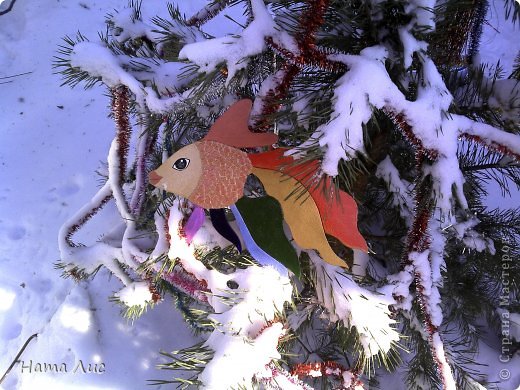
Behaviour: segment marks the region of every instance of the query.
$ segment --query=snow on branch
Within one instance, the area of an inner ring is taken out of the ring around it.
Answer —
[[[453,206],[452,190],[454,189],[456,198],[463,208],[467,208],[467,201],[462,190],[465,181],[457,157],[457,149],[459,137],[463,136],[516,159],[520,158],[520,137],[463,116],[448,113],[453,99],[433,62],[425,56],[420,56],[423,70],[422,82],[418,89],[417,99],[413,101],[407,100],[390,78],[384,66],[384,62],[388,54],[385,48],[377,46],[365,49],[358,55],[330,55],[331,59],[345,63],[349,69],[336,83],[334,95],[334,103],[330,121],[320,126],[306,143],[298,147],[299,151],[317,140],[325,150],[322,168],[325,174],[333,176],[338,175],[338,164],[341,159],[347,160],[355,157],[357,153],[364,153],[363,126],[371,119],[374,109],[381,109],[392,119],[405,138],[418,150],[430,157],[431,163],[423,167],[423,174],[430,174],[433,180],[433,191],[436,196],[437,206],[447,215],[451,213]]]
[[[210,39],[185,45],[179,53],[179,58],[188,60],[199,66],[199,71],[208,73],[216,69],[219,64],[226,63],[228,72],[227,79],[227,84],[233,78],[238,71],[245,68],[248,63],[247,58],[262,53],[266,48],[265,39],[268,37],[277,36],[279,40],[292,42],[292,38],[277,29],[276,23],[274,21],[262,0],[251,0],[252,20],[249,24],[242,32],[241,36],[227,36]]]
[[[109,49],[102,44],[87,41],[83,41],[74,44],[70,57],[70,67],[86,72],[91,76],[101,78],[104,84],[111,88],[117,87],[121,85],[128,87],[131,92],[135,95],[135,99],[138,104],[156,113],[167,113],[172,110],[173,106],[180,101],[180,97],[177,95],[167,98],[160,98],[151,86],[145,86],[129,71],[125,70],[126,56],[121,55],[117,56]]]
[[[512,134],[483,123],[472,120],[466,117],[457,115],[456,119],[460,125],[459,131],[461,136],[479,143],[487,147],[504,155],[508,155],[520,162],[520,136],[516,134]]]
[[[211,227],[206,223],[193,238],[193,244],[189,244],[178,232],[183,219],[179,200],[176,200],[170,210],[168,222],[170,238],[170,247],[168,255],[170,259],[177,259],[184,269],[206,285],[208,302],[215,312],[208,317],[213,321],[215,328],[204,345],[214,351],[214,357],[204,368],[198,378],[207,388],[227,388],[241,384],[250,384],[255,374],[262,371],[273,359],[278,360],[280,356],[277,350],[278,340],[285,332],[284,327],[276,319],[283,310],[284,304],[291,301],[292,286],[288,278],[279,274],[274,268],[251,266],[245,269],[238,269],[232,274],[227,275],[216,270],[207,268],[195,255],[196,250],[205,250],[199,246],[204,244],[206,250],[210,249],[213,241]]]
[[[143,96],[142,86],[136,79],[123,69],[121,61],[113,54],[111,50],[99,43],[84,41],[75,44],[71,56],[71,66],[79,68],[84,71],[95,77],[100,77],[105,85],[109,87],[116,87],[121,84],[125,85],[137,96]]]
[[[444,214],[442,208],[434,208],[428,198],[427,184],[423,181],[417,182],[415,190],[415,215],[407,237],[407,249],[403,261],[403,272],[388,280],[396,284],[393,295],[401,305],[407,305],[409,309],[413,298],[417,300],[421,312],[423,325],[434,359],[437,371],[442,381],[444,390],[456,390],[454,375],[446,357],[445,349],[439,329],[441,325],[443,317],[441,306],[441,298],[439,289],[443,286],[443,278],[442,273],[445,268],[444,252],[446,243],[446,239],[443,228]],[[415,297],[411,297],[408,289],[413,279],[415,286]],[[453,216],[450,220],[454,220]]]
[[[410,195],[411,189],[411,183],[408,182],[400,177],[399,172],[392,162],[388,155],[383,161],[379,163],[375,175],[383,180],[387,183],[390,192],[394,194],[393,201],[394,205],[398,207],[401,215],[409,228],[412,222],[412,211],[411,207],[413,204],[413,199]]]
[[[324,362],[298,364],[293,368],[292,373],[298,377],[324,377],[329,376],[338,378],[341,382],[341,389],[357,390],[361,390],[365,389],[363,382],[359,380],[359,372],[356,370],[350,370],[333,361],[326,361]]]
[[[329,318],[332,322],[341,321],[348,328],[355,327],[366,357],[369,358],[381,353],[385,355],[399,340],[399,334],[394,327],[395,321],[392,317],[388,306],[396,303],[392,297],[366,290],[358,285],[349,275],[322,261],[317,254],[312,251],[307,251],[316,273],[316,290],[320,304],[327,309]]]
[[[149,303],[154,301],[153,296],[148,283],[143,281],[141,282],[135,282],[128,285],[115,294],[118,299],[128,307],[138,306],[141,307],[145,307]]]
[[[118,277],[127,286],[133,282],[119,264],[125,264],[135,270],[139,264],[149,257],[137,245],[134,239],[138,234],[136,228],[134,215],[130,212],[123,190],[126,173],[129,144],[131,133],[128,115],[129,106],[128,101],[128,92],[125,87],[120,86],[112,90],[112,106],[116,127],[116,133],[110,147],[107,160],[108,166],[108,177],[106,182],[93,198],[61,227],[59,237],[59,243],[61,259],[65,266],[65,270],[70,272],[77,270],[88,275],[92,274],[102,265],[106,267]],[[75,244],[72,240],[72,235],[80,228],[112,198],[114,199],[119,213],[126,225],[121,242],[121,247],[115,247],[104,242],[98,242],[89,247]],[[142,187],[136,187],[132,197],[134,207],[140,195],[135,193],[141,191]]]
[[[92,199],[79,210],[61,226],[59,233],[58,241],[60,253],[60,259],[64,266],[64,271],[76,276],[85,275],[85,276],[92,275],[101,266],[105,266],[126,285],[130,284],[131,280],[125,272],[121,268],[117,261],[123,258],[121,248],[117,248],[102,242],[99,242],[89,247],[76,244],[72,241],[72,235],[78,230],[112,198],[111,186],[107,182],[96,194]]]
[[[313,139],[317,139],[321,147],[325,149],[325,153],[322,165],[323,172],[333,177],[338,174],[338,164],[341,159],[347,160],[355,157],[357,153],[365,153],[363,138],[363,125],[369,121],[373,114],[373,107],[382,108],[386,103],[387,97],[392,96],[404,101],[404,97],[389,78],[383,62],[387,54],[386,49],[378,47],[363,50],[359,56],[349,55],[332,55],[328,58],[345,63],[349,69],[336,83],[334,91],[333,108],[330,121],[322,125],[317,129],[308,142],[314,143]]]
[[[313,390],[313,388],[299,380],[297,375],[292,374],[279,367],[277,367],[272,363],[266,365],[265,370],[264,370],[255,374],[255,380],[264,385],[266,389],[287,390],[285,389],[296,390]]]
[[[131,39],[144,38],[153,41],[160,39],[161,37],[152,25],[143,22],[140,17],[140,10],[137,10],[133,7],[128,7],[110,16],[108,20],[108,24],[111,25],[115,39],[119,42],[124,42]]]
[[[257,372],[264,370],[265,365],[274,359],[278,360],[281,356],[277,350],[278,341],[284,334],[282,323],[274,323],[253,339],[242,333],[233,334],[230,329],[216,329],[204,344],[216,352],[213,358],[206,366],[198,378],[207,388],[231,388],[239,385],[248,386]]]

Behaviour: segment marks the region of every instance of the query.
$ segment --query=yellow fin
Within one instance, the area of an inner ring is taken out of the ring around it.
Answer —
[[[318,208],[313,199],[309,193],[304,193],[299,197],[296,195],[286,198],[296,190],[299,194],[305,190],[300,182],[290,176],[284,175],[278,171],[258,168],[253,168],[253,173],[261,180],[267,193],[278,200],[281,205],[285,220],[289,226],[294,239],[299,246],[305,249],[314,249],[318,251],[323,260],[330,264],[347,268],[348,266],[341,258],[334,253],[327,240]]]

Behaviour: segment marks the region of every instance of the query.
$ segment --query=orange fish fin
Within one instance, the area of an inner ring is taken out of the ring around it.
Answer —
[[[259,168],[275,170],[281,170],[285,166],[292,163],[293,161],[292,157],[287,157],[283,154],[289,149],[285,148],[278,148],[267,152],[259,153],[253,153],[247,155],[251,161],[253,166]]]
[[[287,197],[293,190],[302,185],[295,179],[273,170],[257,168],[253,168],[253,172],[262,182],[267,193],[268,194],[278,200],[282,208],[284,218],[290,229],[295,242],[301,247],[305,249],[312,249],[317,250],[324,261],[335,266],[348,267],[348,265],[338,256],[334,253],[327,240],[321,220],[320,213],[317,206],[313,200],[312,196],[306,196],[305,192],[300,199],[295,196]]]
[[[357,226],[357,216],[358,212],[357,205],[353,198],[345,192],[335,188],[329,176],[325,182],[322,188],[316,187],[308,190],[316,203],[321,215],[323,224],[326,232],[340,240],[345,245],[354,249],[359,249],[368,253],[368,247],[366,241],[360,233]]]
[[[278,138],[276,134],[272,133],[254,133],[249,130],[248,123],[252,106],[252,101],[248,99],[243,99],[230,106],[227,111],[222,114],[215,122],[204,139],[206,141],[213,141],[238,148],[245,148],[271,145],[277,142]]]
[[[368,252],[368,247],[365,240],[358,230],[357,223],[357,205],[353,198],[345,192],[335,188],[330,178],[326,178],[322,185],[316,186],[309,185],[312,180],[313,173],[319,168],[319,163],[315,160],[296,165],[293,158],[289,156],[284,156],[284,152],[288,149],[280,148],[268,152],[248,155],[252,163],[253,167],[258,168],[276,171],[280,171],[287,175],[296,179],[300,184],[306,188],[313,199],[320,213],[321,219],[325,232],[337,238],[345,245],[354,249],[358,249]]]

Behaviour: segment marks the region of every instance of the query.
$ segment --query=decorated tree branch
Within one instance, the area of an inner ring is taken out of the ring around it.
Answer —
[[[507,80],[477,62],[480,36],[488,5],[487,1],[466,2],[425,0],[344,2],[328,0],[284,1],[218,0],[188,18],[170,4],[166,14],[145,21],[138,1],[107,16],[108,31],[97,43],[81,35],[66,37],[54,64],[69,86],[102,84],[110,90],[115,131],[108,155],[103,187],[61,229],[59,239],[63,274],[78,279],[93,277],[104,266],[123,283],[115,298],[133,318],[171,294],[193,330],[207,334],[202,343],[184,350],[167,352],[163,369],[191,371],[190,379],[171,377],[171,383],[204,388],[370,388],[384,371],[405,376],[406,389],[477,388],[491,379],[474,371],[468,362],[479,361],[479,345],[488,337],[501,337],[500,317],[520,313],[518,305],[500,307],[505,293],[511,303],[519,298],[520,263],[508,263],[508,290],[501,289],[501,252],[518,259],[520,211],[487,209],[482,199],[490,182],[498,182],[506,195],[512,185],[520,189],[520,91],[518,65]],[[114,200],[121,223],[87,246],[72,239],[105,204]],[[207,23],[232,7],[243,7],[245,14],[240,33],[213,37],[204,30]],[[509,22],[517,22],[520,5],[512,1],[505,4]],[[509,333],[511,344],[520,341]]]

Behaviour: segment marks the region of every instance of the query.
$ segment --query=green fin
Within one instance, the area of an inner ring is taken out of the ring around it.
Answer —
[[[268,196],[257,198],[251,198],[243,197],[236,202],[236,206],[240,212],[255,243],[268,254],[278,261],[297,276],[300,277],[300,267],[298,257],[294,248],[287,239],[283,230],[283,213],[279,202],[275,198]]]

